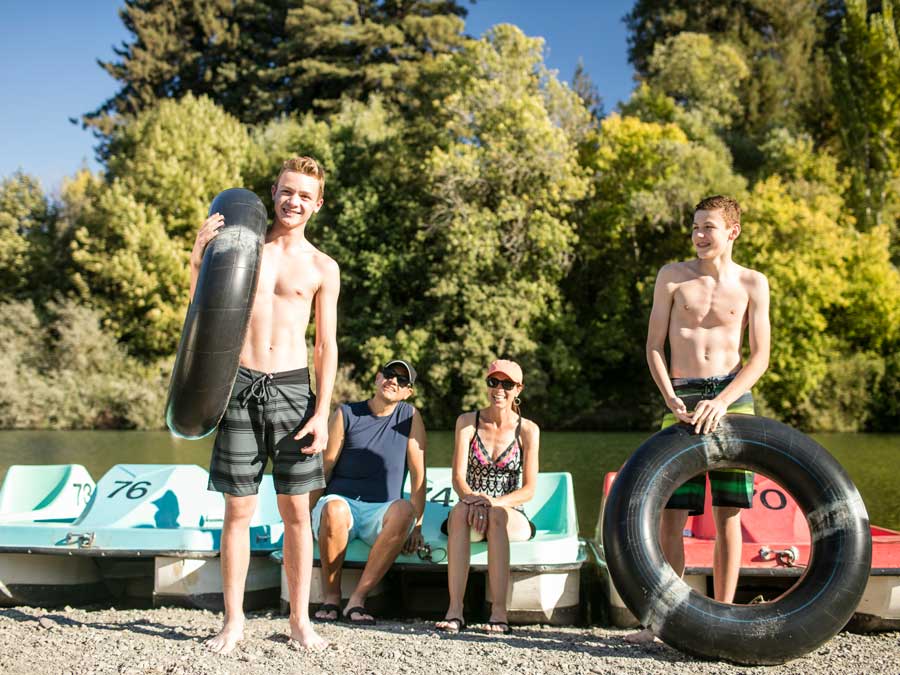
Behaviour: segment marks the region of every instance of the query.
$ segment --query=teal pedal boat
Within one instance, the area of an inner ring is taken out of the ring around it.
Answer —
[[[11,466],[0,493],[4,516],[0,521],[0,603],[44,606],[115,600],[145,604],[178,604],[216,609],[222,605],[219,552],[224,511],[223,495],[207,491],[208,473],[199,466],[120,464],[110,469],[95,486],[83,467],[65,467]],[[280,547],[283,533],[271,476],[265,476],[250,531],[251,559],[245,602],[250,607],[277,603],[280,571],[268,556]],[[79,503],[72,504],[72,492],[80,482]],[[53,506],[56,502],[71,504],[69,510]]]
[[[572,477],[566,472],[549,472],[539,474],[535,496],[523,507],[537,529],[532,541],[510,543],[510,576],[507,594],[510,621],[516,623],[550,623],[560,625],[576,623],[581,617],[581,571],[587,559],[587,544],[579,538]],[[422,532],[429,549],[421,554],[399,556],[386,577],[369,597],[371,607],[393,613],[419,617],[442,616],[447,604],[447,537],[441,531],[441,526],[458,500],[452,486],[451,469],[428,467],[426,471],[426,506]],[[466,598],[467,608],[476,614],[489,612],[490,587],[487,578],[487,542],[471,543],[471,573]],[[342,570],[342,597],[346,599],[355,587],[368,558],[370,546],[355,538],[349,543]],[[320,571],[314,568],[309,602],[315,604],[323,601]],[[282,571],[281,604],[283,612],[289,607],[286,579]],[[314,552],[314,566],[320,567],[317,545]],[[407,477],[404,497],[409,497],[409,481]],[[279,551],[273,557],[280,561],[281,555]]]
[[[11,547],[13,534],[21,526],[30,526],[43,531],[71,525],[82,513],[92,498],[96,482],[81,464],[39,466],[16,465],[9,468],[0,489],[0,550],[4,551],[0,556],[0,606],[30,604],[46,606],[53,603],[56,598],[65,598],[74,602],[89,602],[91,598],[103,592],[103,585],[95,565],[86,560],[72,560],[59,556],[38,561],[27,548]]]

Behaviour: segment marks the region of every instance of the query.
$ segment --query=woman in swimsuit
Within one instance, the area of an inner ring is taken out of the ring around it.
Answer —
[[[524,386],[521,366],[510,360],[495,360],[488,368],[486,378],[490,402],[487,408],[460,415],[456,423],[452,473],[453,487],[459,498],[444,527],[448,535],[448,581],[450,601],[445,620],[437,623],[436,628],[454,633],[464,629],[463,600],[469,571],[470,541],[488,541],[488,570],[491,592],[492,610],[488,626],[490,632],[509,633],[506,602],[509,573],[509,541],[525,541],[534,536],[535,531],[522,506],[532,498],[538,475],[539,428],[535,423],[519,416],[518,397]]]

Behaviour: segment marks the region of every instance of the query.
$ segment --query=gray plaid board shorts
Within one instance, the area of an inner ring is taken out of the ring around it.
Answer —
[[[273,462],[273,477],[276,494],[298,495],[326,487],[321,454],[307,455],[299,451],[312,442],[311,435],[296,441],[293,437],[312,415],[315,408],[315,397],[310,390],[308,368],[276,373],[263,373],[240,366],[225,414],[220,423],[212,452],[208,489],[237,496],[256,495],[269,457]]]

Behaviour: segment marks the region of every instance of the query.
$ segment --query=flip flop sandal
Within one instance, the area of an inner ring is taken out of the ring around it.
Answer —
[[[511,633],[512,629],[508,622],[498,621],[489,621],[487,626],[493,627],[486,632],[493,633],[503,635],[507,635]]]
[[[346,622],[355,625],[376,625],[376,620],[370,616],[364,607],[360,606],[356,606],[347,610],[345,614],[343,615]],[[354,619],[354,616],[358,616],[360,615],[369,615],[369,618]]]
[[[467,626],[463,618],[457,618],[446,619],[439,623],[444,623],[448,625],[444,626],[435,626],[437,630],[445,632],[449,634],[457,634],[466,630]]]
[[[328,603],[322,603],[314,614],[314,618],[319,621],[326,622],[336,622],[340,619],[341,613],[339,605]],[[321,612],[328,613],[334,612],[335,614],[334,618],[324,617],[317,616]]]

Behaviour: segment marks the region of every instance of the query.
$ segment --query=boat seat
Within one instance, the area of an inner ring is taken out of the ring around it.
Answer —
[[[536,536],[527,542],[512,542],[510,547],[511,565],[551,564],[578,559],[579,547],[577,521],[571,475],[565,472],[540,473],[534,496],[523,508],[536,527]],[[426,477],[426,505],[422,531],[423,537],[433,549],[446,549],[447,539],[440,529],[458,499],[452,488],[452,473],[449,467],[428,467]],[[368,560],[369,546],[355,538],[348,545],[345,562],[358,564]],[[472,566],[487,564],[487,542],[472,543]],[[399,556],[398,563],[419,563],[417,555]],[[407,476],[403,496],[408,499],[410,486]],[[318,547],[314,555],[318,559]]]
[[[78,517],[93,497],[95,482],[83,465],[76,464],[59,465],[15,465],[10,467],[0,488],[0,521],[71,521]]]

